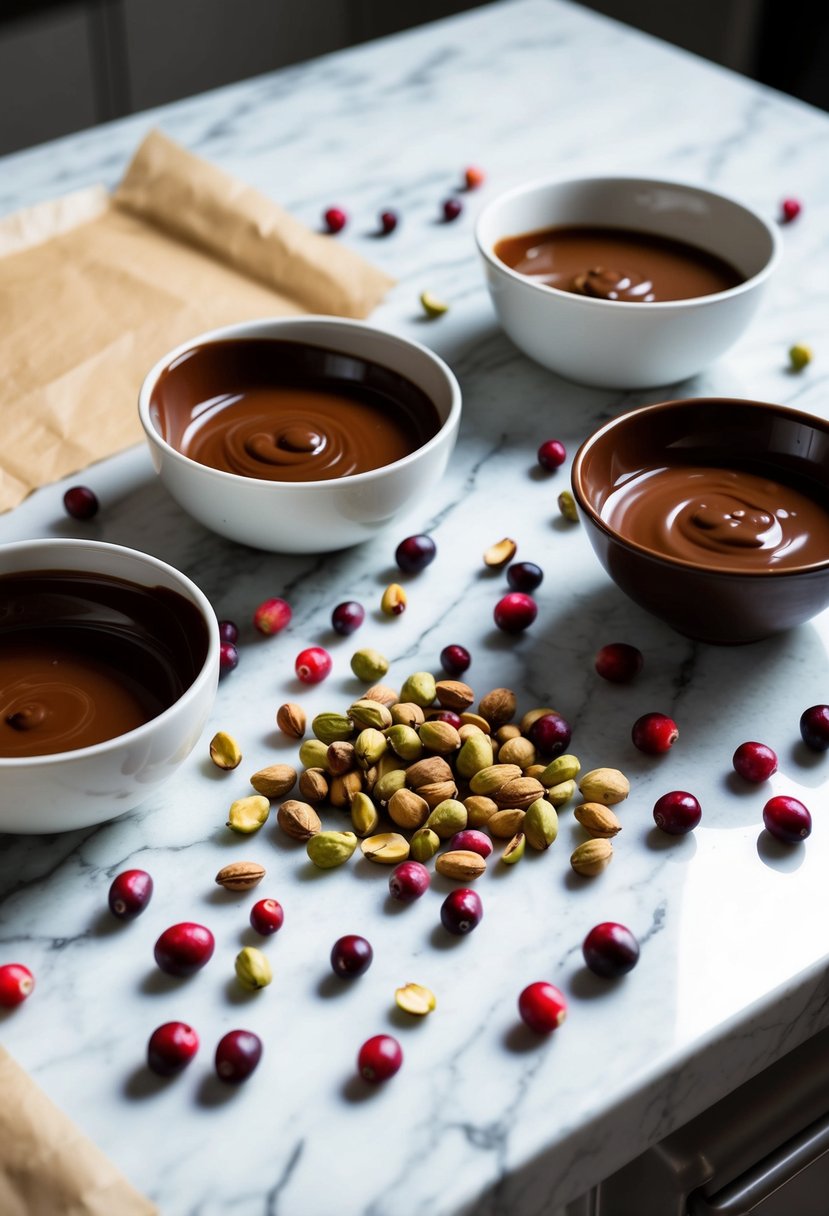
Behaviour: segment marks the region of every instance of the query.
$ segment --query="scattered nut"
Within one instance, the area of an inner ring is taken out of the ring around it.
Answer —
[[[491,569],[500,569],[512,560],[517,550],[517,544],[512,538],[505,538],[486,549],[483,555],[484,564]]]
[[[435,870],[445,877],[465,881],[473,881],[486,871],[486,861],[481,855],[470,850],[456,849],[438,855],[435,860]]]
[[[284,833],[294,840],[304,842],[321,831],[322,826],[320,818],[312,806],[307,803],[293,799],[289,799],[282,803],[277,812],[277,823]]]
[[[328,778],[322,769],[314,767],[303,770],[299,779],[299,792],[304,800],[312,804],[318,804],[323,802],[328,798],[329,790]]]
[[[395,865],[408,859],[410,852],[410,846],[408,841],[403,835],[393,832],[387,832],[368,837],[361,842],[361,851],[367,860],[382,864]]]
[[[239,766],[242,759],[242,754],[236,741],[227,732],[219,731],[213,737],[209,746],[210,757],[215,766],[224,770],[232,770]]]
[[[532,848],[537,851],[545,851],[555,840],[558,833],[558,819],[556,811],[552,805],[543,798],[538,798],[527,808],[522,827],[527,843]]]
[[[369,648],[364,648],[355,652],[351,657],[350,664],[352,671],[357,678],[366,682],[373,683],[381,679],[385,675],[389,668],[388,660],[377,651]],[[374,699],[366,696],[362,699]]]
[[[402,614],[405,610],[407,606],[407,596],[405,590],[401,585],[393,583],[386,588],[381,598],[381,610],[385,615],[392,616],[397,616]]]
[[[558,507],[561,514],[564,518],[572,522],[578,522],[578,515],[575,501],[573,496],[570,492],[565,490],[558,495]]]
[[[441,706],[457,713],[462,713],[474,702],[475,696],[473,691],[469,685],[461,681],[455,680],[440,680],[435,685],[435,694]]]
[[[351,832],[319,831],[308,839],[306,845],[307,855],[314,865],[321,869],[326,869],[338,867],[348,861],[356,848],[358,841],[357,836]]]
[[[586,802],[597,802],[606,805],[614,805],[626,799],[630,790],[630,784],[627,778],[619,770],[612,768],[600,768],[587,772],[580,781],[578,787],[583,797]]]
[[[517,703],[516,695],[512,690],[504,688],[497,688],[487,693],[479,702],[478,711],[490,724],[491,728],[496,731],[507,723],[510,723],[515,714]],[[514,735],[520,735],[520,731],[516,726]]]
[[[289,702],[280,706],[276,715],[276,723],[281,732],[290,737],[298,739],[303,737],[306,727],[306,714],[303,708],[298,704]]]
[[[788,352],[791,370],[797,373],[803,371],[808,364],[812,361],[813,355],[811,348],[807,345],[803,344],[795,344],[789,348]]]
[[[518,832],[512,838],[507,845],[501,857],[501,861],[506,864],[511,865],[516,864],[524,856],[526,839],[522,832]]]
[[[270,962],[263,952],[255,947],[245,947],[238,954],[235,961],[235,970],[237,978],[242,987],[249,991],[255,991],[267,986],[272,982],[272,970]]]
[[[423,309],[427,316],[432,319],[436,318],[446,313],[449,309],[449,305],[439,300],[431,293],[425,291],[420,294],[420,302]]]
[[[606,868],[613,856],[613,847],[607,839],[591,839],[578,846],[571,855],[570,862],[572,869],[577,873],[583,876],[596,876]]]
[[[257,792],[267,798],[279,798],[290,792],[297,780],[296,770],[292,766],[285,764],[274,764],[258,771],[250,779],[250,783]]]
[[[592,837],[609,839],[615,836],[622,829],[622,825],[616,814],[603,804],[588,802],[577,807],[574,812],[574,817]]]
[[[257,863],[243,861],[228,864],[217,873],[215,880],[217,884],[230,891],[248,891],[257,886],[265,876],[266,872],[265,868]]]
[[[268,819],[270,812],[270,803],[267,797],[259,795],[252,795],[233,802],[230,808],[226,825],[234,831],[244,834],[251,834],[259,830]]]
[[[425,1016],[436,1008],[436,999],[434,994],[430,989],[415,983],[408,983],[396,989],[395,994],[395,1003],[399,1009],[414,1016]]]

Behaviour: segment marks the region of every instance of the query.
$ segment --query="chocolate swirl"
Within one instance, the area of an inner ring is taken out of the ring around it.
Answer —
[[[652,281],[634,272],[622,272],[601,267],[595,267],[573,277],[569,290],[576,293],[607,300],[634,302],[653,302],[656,298]]]

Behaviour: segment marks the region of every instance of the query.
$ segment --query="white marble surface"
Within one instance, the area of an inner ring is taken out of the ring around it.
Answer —
[[[89,535],[144,548],[184,569],[243,630],[240,667],[223,683],[202,744],[173,783],[127,820],[57,838],[2,838],[0,845],[0,959],[26,961],[39,979],[34,997],[0,1021],[0,1038],[43,1087],[169,1216],[388,1216],[539,1216],[566,1202],[829,1021],[824,896],[829,853],[826,759],[806,754],[797,734],[801,708],[827,698],[827,615],[787,635],[741,650],[694,646],[628,603],[602,573],[580,527],[562,523],[554,501],[568,474],[540,476],[533,459],[539,441],[558,435],[571,452],[596,423],[635,401],[712,393],[781,401],[825,412],[829,145],[828,117],[633,32],[554,0],[517,0],[114,124],[0,161],[1,212],[100,180],[113,185],[150,122],[271,194],[311,225],[334,202],[354,217],[343,238],[400,279],[375,322],[433,345],[457,370],[465,396],[465,417],[451,472],[430,498],[374,544],[313,560],[259,554],[214,538],[181,514],[155,481],[147,454],[137,448],[82,475],[104,503],[94,524],[76,525],[61,512],[62,485],[44,489],[0,521],[0,541],[43,535]],[[580,832],[566,812],[553,849],[479,882],[486,917],[472,937],[451,942],[438,927],[443,881],[405,911],[387,906],[385,872],[363,863],[318,875],[272,825],[245,842],[223,829],[227,808],[258,766],[295,755],[273,729],[274,710],[285,698],[301,699],[309,711],[345,707],[359,689],[347,666],[356,642],[387,653],[393,680],[436,664],[441,646],[456,640],[473,651],[472,687],[513,686],[523,707],[551,702],[570,719],[582,764],[621,766],[634,783],[612,867],[593,882],[572,877],[567,857]],[[771,215],[790,193],[804,199],[804,216],[785,231],[785,258],[759,317],[733,352],[696,380],[635,396],[578,388],[530,364],[498,333],[472,245],[472,218],[486,198],[533,175],[606,171],[678,176],[735,194]],[[251,898],[226,896],[212,882],[221,864],[250,856],[270,871],[261,891],[284,903],[286,926],[266,946],[277,976],[268,991],[242,998],[231,977]],[[729,774],[734,746],[756,736],[778,748],[782,765],[770,788],[801,795],[814,811],[815,831],[803,849],[775,850],[760,832],[765,790],[741,790]],[[495,631],[490,613],[504,580],[483,573],[480,552],[505,534],[545,569],[538,622],[519,639]],[[168,923],[203,919],[218,937],[214,961],[190,982],[168,981],[153,967],[152,942]],[[584,933],[603,918],[626,922],[643,940],[641,964],[620,984],[598,982],[579,963]],[[141,1067],[148,1033],[170,1017],[191,1021],[202,1035],[201,1055],[175,1083],[157,1084]],[[376,611],[399,538],[422,529],[436,537],[439,559],[409,585],[410,609],[390,623]],[[237,1024],[258,1030],[266,1045],[261,1068],[244,1088],[222,1093],[210,1075],[214,1042]],[[570,1000],[570,1018],[550,1041],[538,1041],[517,1024],[516,997],[526,983],[548,977]],[[353,1074],[358,1045],[379,1030],[398,1034],[407,1059],[394,1081],[370,1094]],[[130,926],[114,925],[105,910],[109,880],[127,865],[151,870],[157,891],[146,914]],[[669,842],[652,831],[651,804],[669,788],[691,788],[703,803],[704,821],[693,837]],[[622,638],[642,647],[647,666],[633,687],[611,687],[594,676],[591,657],[601,643]],[[373,968],[353,985],[334,982],[327,963],[331,942],[344,931],[364,932],[376,948]],[[628,742],[633,719],[651,708],[673,714],[682,734],[671,754],[655,762]],[[485,166],[489,181],[454,225],[437,224],[438,207],[469,162]],[[331,646],[336,666],[327,683],[306,694],[292,678],[294,654],[312,642]],[[394,986],[413,979],[434,988],[439,1008],[424,1024],[405,1024],[392,1011]],[[264,641],[248,625],[256,603],[276,593],[292,601],[295,617],[287,633]],[[238,773],[221,775],[206,760],[207,742],[216,728],[231,730],[246,754]],[[355,639],[336,639],[328,627],[330,609],[345,597],[364,601],[368,620]],[[449,300],[452,311],[433,325],[420,320],[417,296],[425,288]],[[785,371],[790,342],[810,342],[818,357],[800,378]],[[388,241],[370,237],[377,212],[398,207],[403,223]]]

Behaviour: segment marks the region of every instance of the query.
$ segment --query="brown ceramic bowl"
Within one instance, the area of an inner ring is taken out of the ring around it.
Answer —
[[[593,548],[612,579],[634,601],[684,634],[709,643],[732,644],[751,642],[807,621],[829,604],[829,422],[784,406],[733,399],[712,398],[669,401],[632,410],[599,427],[580,447],[572,467],[573,490]],[[741,567],[738,547],[724,565],[710,560],[702,549],[688,561],[621,533],[604,518],[610,494],[634,474],[646,469],[680,464],[752,472],[796,489],[825,508],[825,524],[812,534],[819,538],[804,563],[778,566],[770,562],[752,570]]]

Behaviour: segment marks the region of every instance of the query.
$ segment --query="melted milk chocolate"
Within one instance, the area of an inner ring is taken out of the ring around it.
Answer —
[[[725,291],[745,281],[745,277],[726,261],[691,244],[645,232],[609,227],[585,226],[557,227],[502,239],[493,247],[497,257],[515,271],[547,286],[604,300],[627,302],[655,302],[693,298]]]
[[[206,659],[209,638],[206,626],[198,610],[178,593],[159,587],[147,588],[105,575],[58,571],[0,575],[0,757],[40,756],[83,748],[120,735],[152,719],[174,703],[192,683]]]
[[[306,481],[329,480],[385,466],[411,454],[436,434],[441,425],[434,404],[417,386],[391,370],[360,358],[300,343],[268,339],[237,339],[206,344],[188,351],[160,376],[152,395],[151,412],[162,437],[176,449],[199,463],[233,474],[274,481]]]

